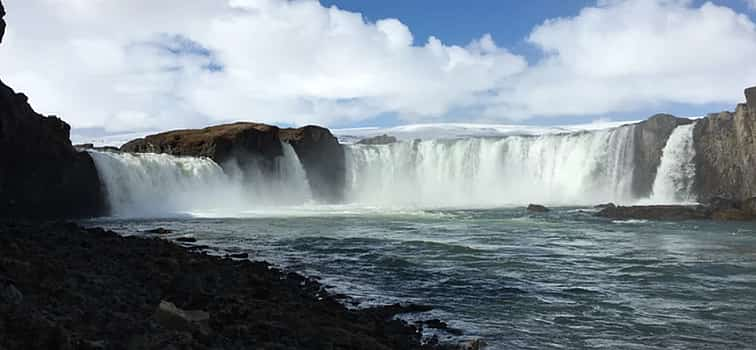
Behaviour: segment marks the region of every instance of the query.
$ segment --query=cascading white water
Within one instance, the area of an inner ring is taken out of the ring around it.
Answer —
[[[692,188],[696,172],[695,165],[693,161],[696,154],[693,138],[693,134],[695,123],[691,124],[679,126],[672,132],[664,148],[662,157],[652,189],[652,194],[648,202],[657,203],[692,203],[696,201]]]
[[[224,172],[223,168],[209,158],[179,157],[163,154],[137,154],[90,151],[101,179],[104,183],[109,204],[114,216],[147,217],[182,214],[199,215],[235,215],[246,210],[268,206],[302,204],[312,200],[305,173],[293,148],[287,143],[282,143],[283,156],[276,159],[274,174],[266,175],[258,169],[240,168],[235,164],[225,165],[233,171]]]
[[[497,139],[481,138],[400,142],[388,145],[352,145],[347,148],[347,163],[348,201],[383,206],[456,206],[473,207],[520,204],[531,202],[551,204],[588,204],[606,201],[625,202],[632,200],[631,188],[633,169],[633,125],[600,131],[538,136],[514,136]]]

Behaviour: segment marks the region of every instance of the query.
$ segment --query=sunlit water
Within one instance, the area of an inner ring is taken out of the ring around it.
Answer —
[[[322,278],[323,283],[356,299],[347,303],[363,305],[407,301],[435,305],[436,311],[415,318],[439,318],[465,331],[464,337],[483,337],[492,349],[606,348],[613,349],[728,349],[753,348],[756,343],[756,225],[750,223],[609,221],[572,209],[561,209],[545,214],[527,214],[524,209],[393,211],[333,207],[274,213],[253,213],[255,217],[239,219],[199,219],[185,218],[139,220],[107,219],[85,222],[130,234],[161,226],[177,231],[172,237],[189,234],[218,251],[249,252],[253,258],[270,261],[286,268]]]

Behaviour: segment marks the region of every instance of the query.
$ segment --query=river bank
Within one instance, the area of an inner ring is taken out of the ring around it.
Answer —
[[[0,222],[0,332],[0,349],[167,349],[176,348],[207,349],[421,349],[460,348],[456,346],[440,346],[431,339],[422,340],[419,327],[394,318],[398,313],[427,311],[429,307],[414,305],[381,307],[361,310],[348,310],[338,300],[343,297],[328,294],[317,280],[279,270],[265,262],[252,262],[243,257],[217,257],[195,252],[155,236],[151,238],[123,237],[114,232],[98,228],[86,229],[71,223],[6,222]]]

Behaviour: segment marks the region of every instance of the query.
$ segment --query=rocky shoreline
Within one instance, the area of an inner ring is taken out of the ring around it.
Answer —
[[[41,223],[0,221],[0,335],[0,349],[383,349],[478,349],[481,343],[439,345],[436,338],[422,339],[421,327],[437,328],[446,324],[435,319],[414,325],[395,319],[397,314],[426,312],[431,308],[419,305],[396,305],[358,310],[349,310],[338,301],[343,297],[329,294],[317,280],[277,269],[265,262],[253,262],[241,257],[217,257],[194,251],[154,236],[126,237],[98,228],[83,228],[73,223]]]

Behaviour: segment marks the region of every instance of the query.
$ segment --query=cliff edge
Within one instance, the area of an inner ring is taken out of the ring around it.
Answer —
[[[102,215],[106,210],[99,178],[93,161],[87,153],[77,152],[70,142],[70,126],[59,118],[52,116],[46,117],[36,113],[28,103],[28,99],[23,93],[18,93],[0,81],[0,217],[9,218],[75,218]],[[4,34],[5,24],[3,19],[5,12],[0,2],[0,43]]]
[[[709,115],[698,122],[694,130],[694,142],[696,150],[696,175],[695,188],[700,201],[708,201],[713,198],[720,197],[738,200],[743,200],[756,196],[756,141],[754,133],[756,132],[756,86],[745,90],[746,103],[737,105],[735,112],[723,112]]]

